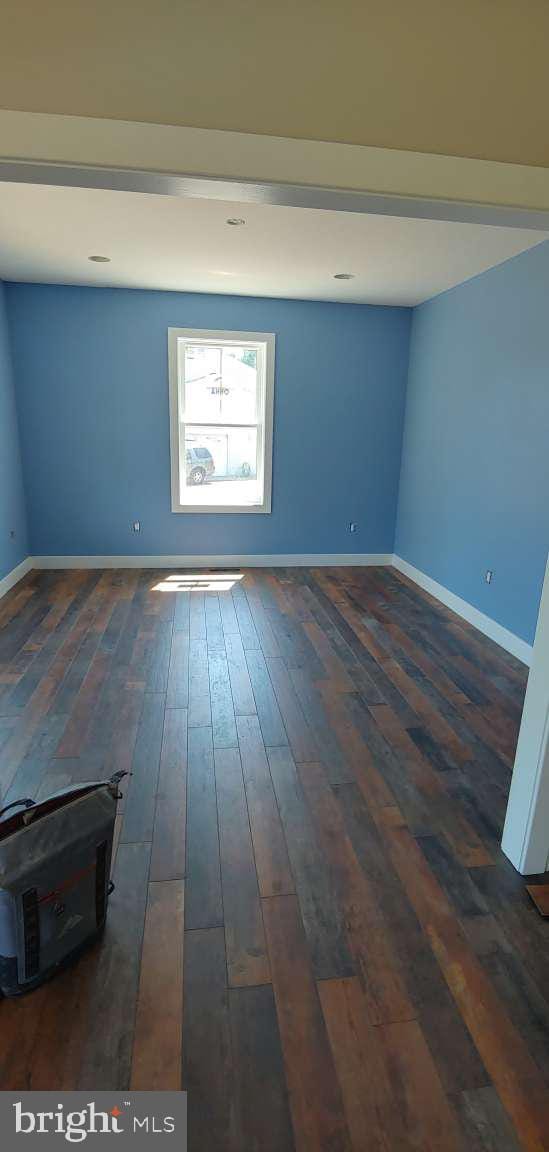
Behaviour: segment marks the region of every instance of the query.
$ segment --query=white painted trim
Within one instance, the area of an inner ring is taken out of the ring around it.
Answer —
[[[247,554],[243,555],[146,555],[88,556],[34,556],[30,566],[39,569],[136,568],[179,568],[239,566],[243,567],[340,566],[389,566],[392,562],[392,554]]]
[[[521,724],[502,840],[502,849],[519,872],[524,875],[545,872],[549,854],[549,566],[548,562],[543,588],[531,666]]]
[[[503,648],[529,667],[532,657],[532,646],[430,577],[395,554],[392,559],[393,566],[407,576],[414,582]]]
[[[273,436],[273,425],[276,337],[274,333],[193,329],[169,327],[168,335],[171,490],[172,512],[179,514],[271,514]],[[241,346],[246,345],[256,349],[258,354],[258,386],[257,453],[259,462],[258,481],[263,497],[260,503],[222,505],[181,503],[181,443],[180,434],[181,420],[180,409],[184,403],[184,384],[178,352],[178,344],[180,340],[191,342]]]
[[[261,135],[248,133],[0,109],[0,179],[72,186],[115,188],[179,196],[205,196],[237,202],[248,201],[474,222],[546,229],[549,209],[549,168],[385,148]]]
[[[35,565],[32,557],[28,557],[21,562],[5,576],[0,581],[0,598],[6,595]]]

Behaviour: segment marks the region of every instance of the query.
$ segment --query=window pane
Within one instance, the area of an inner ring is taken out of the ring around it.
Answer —
[[[220,408],[223,419],[232,423],[243,422],[255,422],[257,415],[257,350],[230,346],[222,350],[222,387]]]
[[[185,428],[182,456],[186,467],[181,469],[182,502],[198,504],[254,504],[261,501],[262,495],[258,481],[258,468],[257,459],[258,437],[256,428],[237,427],[201,428],[195,424]]]
[[[218,394],[221,380],[221,348],[207,345],[185,344],[184,349],[185,409],[185,419],[190,420],[214,421],[218,419],[219,410]]]
[[[184,368],[185,384],[185,421],[245,423],[255,421],[257,414],[257,349],[229,345],[217,347],[197,344],[185,344]]]

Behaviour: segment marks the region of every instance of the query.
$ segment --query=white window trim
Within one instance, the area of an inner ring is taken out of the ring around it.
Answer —
[[[275,334],[269,333],[173,328],[168,328],[168,339],[170,426],[171,486],[172,511],[176,513],[203,514],[269,514],[271,510],[273,431]],[[189,505],[181,504],[180,467],[179,388],[179,371],[177,350],[179,338],[183,338],[205,342],[242,345],[263,345],[265,357],[264,388],[262,398],[263,419],[262,424],[263,440],[261,455],[263,471],[263,501],[257,504]]]

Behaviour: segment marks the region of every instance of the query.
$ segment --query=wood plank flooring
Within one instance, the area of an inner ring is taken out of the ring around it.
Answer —
[[[526,682],[525,667],[391,569],[301,569],[216,572],[88,571],[31,573],[0,604],[0,788],[4,801],[127,770],[116,826],[115,887],[104,938],[73,967],[27,997],[0,1002],[0,1089],[186,1088],[189,1093],[189,1152],[532,1152],[549,1148],[549,929],[499,845]]]

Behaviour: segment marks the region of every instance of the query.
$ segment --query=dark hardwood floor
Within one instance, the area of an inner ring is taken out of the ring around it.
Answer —
[[[131,769],[117,821],[116,883],[104,939],[69,970],[25,998],[0,1002],[0,1089],[187,1088],[189,1093],[189,1152],[401,1152],[508,1152],[549,1149],[549,928],[498,848],[527,676],[524,667],[391,569],[260,569],[223,575],[141,571],[33,572],[0,603],[0,783],[5,798],[44,794],[65,784]]]

